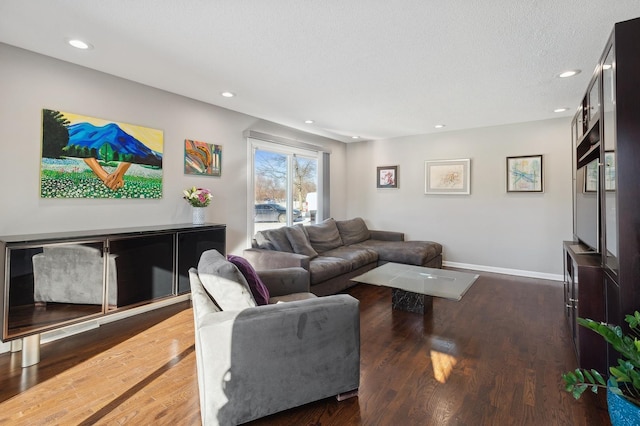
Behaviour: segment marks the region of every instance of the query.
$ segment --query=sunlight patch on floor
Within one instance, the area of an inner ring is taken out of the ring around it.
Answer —
[[[21,381],[25,382],[25,391],[1,403],[0,423],[19,421],[48,423],[50,419],[55,419],[54,423],[60,422],[72,424],[87,419],[97,420],[110,415],[118,416],[119,406],[128,406],[130,399],[135,398],[137,402],[153,400],[153,392],[162,387],[156,383],[171,367],[187,356],[194,356],[192,330],[177,336],[167,344],[166,333],[176,324],[189,322],[192,311],[189,309],[178,313],[87,359],[55,376],[50,379],[29,388],[30,376],[38,373],[37,365],[22,370]],[[95,389],[95,382],[102,382],[104,386]]]
[[[431,360],[434,372],[434,378],[440,383],[445,384],[457,362],[456,358],[454,356],[444,353],[432,350],[431,353]]]

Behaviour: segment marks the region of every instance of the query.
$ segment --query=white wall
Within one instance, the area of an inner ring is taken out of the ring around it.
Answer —
[[[190,206],[181,198],[182,189],[195,185],[211,189],[215,199],[207,211],[207,222],[227,224],[227,251],[239,253],[247,245],[247,143],[241,134],[249,129],[324,146],[331,150],[331,176],[338,181],[344,181],[346,148],[343,143],[298,131],[229,110],[204,103],[0,43],[0,153],[2,160],[0,171],[0,235],[27,234],[45,232],[184,223],[191,222]],[[39,194],[39,170],[43,108],[54,109],[164,130],[163,198],[155,200],[95,199],[40,199]],[[185,139],[194,139],[222,145],[222,177],[189,176],[184,174],[183,156]],[[332,211],[344,216],[346,209],[346,190],[338,188],[331,193]],[[234,100],[228,100],[231,108]]]
[[[194,185],[211,188],[215,200],[207,212],[207,221],[227,224],[227,250],[238,253],[246,246],[247,152],[243,131],[249,129],[322,145],[331,150],[331,215],[337,219],[362,216],[372,228],[404,231],[408,238],[439,241],[444,245],[445,261],[499,269],[554,274],[562,274],[561,240],[571,238],[571,192],[569,119],[561,119],[376,141],[345,144],[306,133],[30,52],[0,43],[0,152],[3,162],[0,172],[0,235],[190,222],[190,208],[181,198],[181,189]],[[39,168],[41,137],[41,115],[44,107],[162,129],[164,133],[163,198],[158,200],[44,199],[39,198]],[[472,158],[471,196],[424,196],[424,159]],[[505,158],[512,155],[544,154],[545,193],[541,194],[507,194],[505,190]],[[183,172],[183,146],[185,138],[223,145],[222,176],[218,178],[186,176]],[[375,168],[382,165],[399,165],[399,190],[378,190],[375,185]]]
[[[370,228],[403,231],[407,238],[437,241],[443,244],[444,260],[462,266],[494,271],[558,279],[562,273],[562,241],[572,238],[571,150],[570,119],[563,118],[526,123],[347,144],[348,170],[348,217],[364,217]],[[471,195],[424,195],[424,160],[471,158]],[[544,193],[506,193],[506,156],[543,154]],[[399,189],[376,189],[376,166],[399,165]]]

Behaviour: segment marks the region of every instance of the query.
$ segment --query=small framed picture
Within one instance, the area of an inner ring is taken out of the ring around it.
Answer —
[[[194,140],[185,139],[184,156],[184,173],[190,175],[213,176],[221,177],[221,166],[222,146]]]
[[[507,192],[543,192],[543,155],[530,155],[528,156],[507,157],[506,161],[507,181]]]
[[[597,159],[587,164],[584,168],[584,193],[591,192],[596,192],[598,185],[598,161]]]
[[[604,170],[605,190],[608,191],[616,191],[616,184],[615,186],[616,178],[615,174],[616,166],[615,151],[606,151],[605,154]]]
[[[453,160],[429,160],[425,161],[425,194],[440,194],[453,195],[457,194],[470,195],[470,159],[455,159]]]
[[[398,189],[398,166],[382,166],[377,168],[377,172],[376,176],[377,182],[377,188],[389,188]]]

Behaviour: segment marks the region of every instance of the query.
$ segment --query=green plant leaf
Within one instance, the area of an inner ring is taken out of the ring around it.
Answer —
[[[600,373],[594,369],[592,369],[591,372],[593,376],[600,385],[605,386],[606,386],[606,382]]]
[[[629,325],[631,333],[626,335],[620,326],[615,326],[584,318],[576,319],[580,325],[597,333],[619,353],[620,357],[617,365],[609,368],[610,375],[608,381],[595,369],[587,370],[579,368],[561,375],[565,385],[565,390],[570,393],[577,399],[589,388],[592,392],[597,393],[599,387],[608,388],[614,393],[620,395],[640,406],[640,329],[640,311],[635,311],[633,315],[626,315],[625,320]]]
[[[579,399],[584,392],[588,387],[588,386],[584,384],[579,384],[581,385],[576,385],[573,389],[572,394],[575,399]],[[595,392],[597,393],[597,387]]]
[[[635,311],[633,315],[627,315],[625,316],[625,320],[629,325],[632,328],[637,328],[640,323],[640,312],[636,311]]]
[[[622,396],[623,395],[621,390],[619,388],[615,387],[616,388],[609,388],[610,391],[615,394],[618,395]]]
[[[587,381],[590,383],[595,383],[595,381],[592,375],[588,370],[584,370],[583,372],[584,376],[586,379],[585,381]]]
[[[615,367],[610,367],[610,371],[613,376],[615,376],[616,380],[618,383],[623,382],[628,382],[630,381],[628,376],[627,376],[626,372],[619,368]]]

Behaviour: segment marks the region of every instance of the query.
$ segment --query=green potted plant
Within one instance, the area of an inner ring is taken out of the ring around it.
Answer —
[[[640,332],[638,328],[640,324],[640,314],[637,310],[633,315],[626,315],[625,320],[629,325],[630,330],[629,334],[624,334],[621,327],[605,324],[589,319],[578,318],[578,323],[582,326],[589,328],[604,338],[620,355],[617,366],[609,367],[610,376],[607,382],[600,373],[594,369],[589,370],[580,368],[562,375],[565,386],[565,390],[569,392],[577,399],[589,388],[594,394],[601,388],[607,389],[607,398],[610,418],[613,426],[638,423],[628,423],[629,419],[640,420]]]

